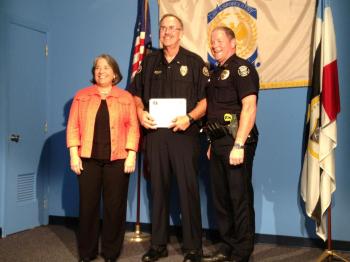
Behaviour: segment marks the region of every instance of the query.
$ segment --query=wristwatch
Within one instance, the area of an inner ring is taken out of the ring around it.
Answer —
[[[191,126],[192,122],[193,124],[195,120],[193,118],[188,112],[187,114],[188,119],[189,117],[189,122]]]
[[[236,149],[244,149],[244,145],[242,145],[238,143],[234,143],[233,148]]]

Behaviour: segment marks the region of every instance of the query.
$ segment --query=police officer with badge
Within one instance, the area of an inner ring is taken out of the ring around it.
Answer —
[[[221,239],[220,247],[214,254],[203,257],[203,261],[248,261],[254,247],[255,219],[253,203],[253,190],[251,181],[253,161],[258,138],[258,132],[255,124],[259,86],[259,79],[258,74],[253,65],[236,55],[236,42],[234,33],[229,27],[216,27],[211,34],[211,51],[219,66],[211,73],[209,85],[207,89],[207,116],[208,122],[205,130],[211,142],[207,154],[210,161],[210,175],[214,205],[216,210],[217,223]]]
[[[147,162],[151,179],[151,196],[152,208],[151,213],[152,231],[151,248],[142,256],[142,261],[155,261],[168,255],[167,248],[169,220],[169,203],[171,188],[171,177],[176,176],[179,191],[183,238],[184,261],[201,261],[202,247],[202,231],[198,175],[198,162],[200,150],[198,120],[206,114],[206,86],[208,82],[209,72],[203,60],[197,55],[181,47],[180,42],[183,32],[183,23],[176,15],[166,14],[160,20],[159,36],[163,49],[153,52],[145,57],[129,89],[134,96],[139,120],[146,132],[144,137],[145,147],[145,158]],[[155,119],[150,113],[149,100],[161,98],[186,98],[186,113],[179,115],[173,119],[171,125],[166,128],[158,128]]]

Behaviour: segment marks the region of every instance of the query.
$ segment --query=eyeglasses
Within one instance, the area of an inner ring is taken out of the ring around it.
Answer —
[[[167,27],[163,26],[160,26],[160,32],[169,32],[174,33],[172,32],[183,30],[180,28],[178,28],[174,26]]]

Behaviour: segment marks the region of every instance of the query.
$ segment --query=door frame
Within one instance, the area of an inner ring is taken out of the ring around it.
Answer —
[[[0,108],[2,112],[0,115],[0,120],[3,126],[0,131],[0,135],[3,137],[0,143],[0,158],[2,153],[4,155],[0,161],[2,168],[0,168],[0,238],[6,236],[5,220],[6,216],[5,212],[6,208],[6,191],[7,179],[6,175],[9,168],[8,164],[9,136],[10,132],[9,127],[9,89],[8,89],[10,82],[9,75],[6,70],[8,70],[6,66],[10,61],[10,42],[9,37],[10,31],[10,25],[13,24],[25,27],[39,32],[45,34],[46,38],[46,45],[48,45],[49,39],[49,32],[48,27],[38,22],[17,16],[9,15],[3,13],[3,30],[0,34],[4,36],[2,42],[0,40],[0,47],[3,46],[4,59],[5,63],[2,63],[2,69],[0,65],[0,87],[3,82],[3,88],[0,88]],[[44,108],[46,121],[48,122],[48,108],[49,103],[48,98],[48,87],[49,79],[48,75],[49,61],[49,57],[46,58],[45,79],[45,95]],[[48,202],[48,173],[43,181],[44,187],[44,194]],[[48,224],[48,205],[47,208],[43,210],[43,224]],[[48,137],[48,131],[46,134],[46,140]],[[1,9],[0,11],[0,22],[1,20]]]
[[[0,63],[0,123],[2,123],[0,126],[0,179],[0,237],[2,236],[4,221],[5,192],[5,185],[6,161],[6,146],[7,126],[7,119],[6,115],[7,107],[7,94],[6,83],[7,85],[6,77],[5,68],[5,63]],[[7,45],[6,38],[7,33],[5,29],[7,22],[7,18],[4,12],[0,8],[0,57],[7,58],[6,53],[6,49]]]

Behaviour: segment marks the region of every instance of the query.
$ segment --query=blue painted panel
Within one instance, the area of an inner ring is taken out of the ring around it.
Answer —
[[[26,25],[11,21],[8,30],[9,35],[8,56],[8,92],[9,96],[8,111],[8,131],[7,138],[14,135],[20,136],[17,142],[8,138],[8,148],[7,165],[5,179],[5,192],[4,235],[9,234],[37,226],[41,224],[41,215],[44,208],[43,203],[40,201],[43,197],[44,182],[45,176],[39,173],[42,163],[40,163],[40,156],[45,138],[45,128],[46,112],[45,108],[46,88],[46,59],[45,54],[46,34]]]
[[[34,25],[43,29],[47,25],[49,14],[48,9],[49,1],[43,0],[0,0],[0,57],[5,59],[8,49],[5,44],[8,39],[6,34],[9,17],[13,18],[16,17],[17,21],[24,20],[28,24]],[[0,68],[0,123],[1,121],[0,130],[0,207],[0,227],[3,227],[5,211],[4,210],[5,179],[6,157],[5,153],[7,152],[7,124],[6,120],[8,114],[7,110],[8,98],[7,93],[5,89],[8,85],[8,67],[5,63],[1,63]]]
[[[337,56],[339,75],[341,110],[337,123],[338,133],[338,146],[336,150],[336,180],[337,188],[333,198],[332,221],[333,239],[350,240],[350,228],[348,222],[350,218],[349,200],[350,198],[350,178],[349,167],[350,145],[350,90],[349,86],[350,82],[350,76],[349,72],[350,64],[350,50],[348,45],[350,37],[350,18],[349,14],[350,6],[350,1],[342,0],[341,1],[335,0],[330,2],[331,4],[337,41]]]
[[[49,1],[43,0],[0,0],[0,9],[2,8],[7,15],[13,17],[19,17],[28,21],[35,21],[36,25],[39,23],[46,25],[49,18]]]
[[[304,223],[304,216],[300,207],[299,188],[299,180],[302,161],[302,146],[304,123],[304,119],[307,102],[306,98],[307,92],[307,88],[268,90],[260,92],[257,121],[258,127],[260,131],[260,139],[256,154],[254,169],[253,180],[255,195],[256,223],[256,228],[257,232],[264,234],[300,236],[304,235],[301,229]]]

